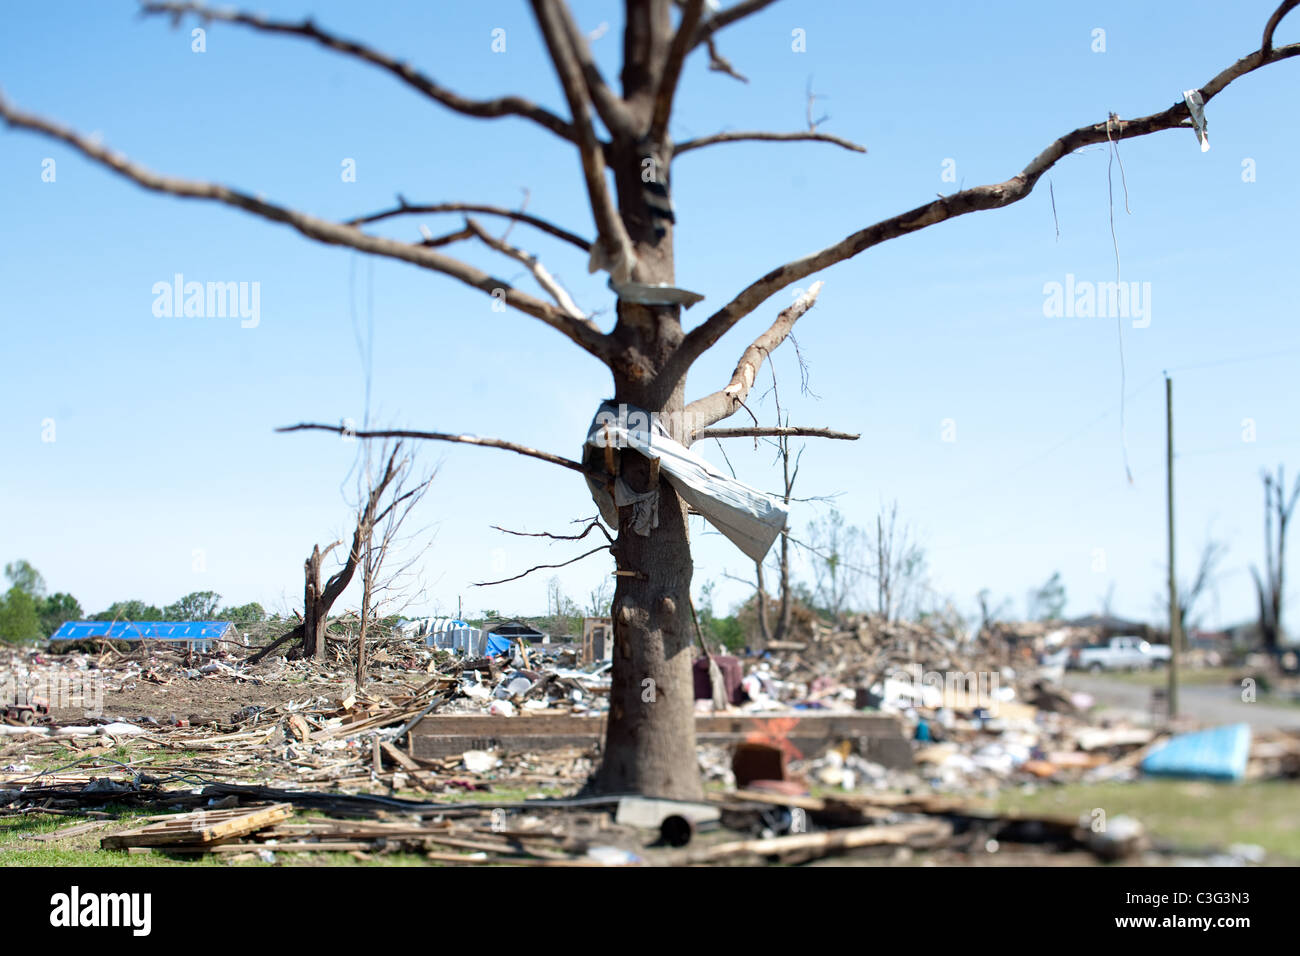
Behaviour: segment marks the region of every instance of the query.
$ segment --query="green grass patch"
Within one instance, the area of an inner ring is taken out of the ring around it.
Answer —
[[[1078,816],[1100,808],[1111,818],[1125,813],[1138,819],[1154,837],[1185,847],[1225,847],[1234,843],[1257,844],[1282,861],[1300,862],[1300,785],[1290,781],[1265,781],[1233,784],[1212,782],[1145,779],[1132,782],[1077,784],[1039,789],[1029,794],[1020,790],[1002,792],[994,803],[998,809],[1042,814]]]

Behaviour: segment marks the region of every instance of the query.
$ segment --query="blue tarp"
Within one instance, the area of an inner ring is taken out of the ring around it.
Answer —
[[[1240,780],[1245,773],[1251,742],[1250,724],[1240,723],[1176,736],[1147,755],[1141,765],[1143,772],[1154,775],[1202,777],[1229,780]]]
[[[510,638],[496,634],[489,634],[487,638],[485,656],[495,656],[512,653],[512,642]]]

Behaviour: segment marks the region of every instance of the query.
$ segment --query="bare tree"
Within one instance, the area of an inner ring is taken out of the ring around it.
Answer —
[[[898,504],[895,500],[887,509],[883,508],[877,513],[874,543],[871,548],[870,576],[876,586],[876,611],[889,622],[906,615],[924,583],[925,571],[925,556],[909,526],[898,522]]]
[[[1005,598],[994,604],[992,593],[987,587],[978,591],[977,600],[980,610],[980,620],[979,633],[984,634],[991,634],[993,626],[1008,614],[1012,605],[1010,599]]]
[[[1280,646],[1283,624],[1284,566],[1287,528],[1300,495],[1300,477],[1287,497],[1283,467],[1279,464],[1276,478],[1265,472],[1261,474],[1265,497],[1265,567],[1262,576],[1257,566],[1252,566],[1252,573],[1256,587],[1259,608],[1258,625],[1264,647],[1275,652]]]
[[[588,616],[595,617],[608,617],[610,613],[613,594],[613,586],[609,578],[603,576],[590,592],[587,610]]]
[[[1067,603],[1066,590],[1059,571],[1055,571],[1043,585],[1029,591],[1026,599],[1027,615],[1030,620],[1041,621],[1057,621],[1061,619]]]
[[[769,621],[768,598],[764,560],[755,561],[755,609],[760,641],[764,646],[772,641],[784,641],[790,633],[793,605],[791,582],[791,557],[789,528],[784,528],[780,535],[780,546],[776,555],[774,569],[778,576],[778,608],[775,622]],[[761,439],[776,448],[776,459],[781,462],[782,482],[782,501],[788,509],[793,499],[793,490],[806,444],[792,454],[790,440],[806,430],[789,426],[789,414],[782,411],[774,362],[769,364],[777,423],[777,427],[769,430],[770,437]],[[823,436],[856,441],[858,435],[829,433]],[[807,369],[800,356],[800,368],[806,393]],[[703,435],[718,437],[722,429],[708,429]],[[748,431],[744,429],[727,429],[728,433]],[[830,501],[826,496],[807,500]]]
[[[1226,544],[1209,537],[1202,548],[1194,577],[1189,581],[1180,582],[1177,587],[1179,631],[1185,642],[1192,629],[1199,628],[1203,615],[1196,610],[1206,595],[1214,586],[1218,578],[1219,569],[1227,551]],[[1165,620],[1169,619],[1169,603],[1167,593],[1162,593],[1161,609]]]
[[[356,686],[363,689],[366,681],[368,632],[372,624],[382,617],[384,611],[395,612],[410,598],[408,585],[413,568],[427,548],[404,548],[403,524],[428,491],[433,479],[432,473],[416,478],[413,457],[405,455],[402,443],[398,442],[391,447],[382,446],[376,459],[367,442],[359,482],[363,504],[358,513],[358,530],[362,536],[362,553],[360,559],[362,587],[356,668]],[[380,481],[386,482],[389,501],[380,511],[372,503],[376,486]],[[374,467],[376,461],[387,462],[382,473],[377,473]]]
[[[879,244],[972,212],[1000,208],[1025,199],[1052,165],[1082,147],[1187,127],[1192,114],[1185,98],[1151,115],[1086,124],[1048,143],[1022,170],[1005,181],[961,189],[860,229],[819,250],[769,269],[689,331],[682,323],[683,306],[700,297],[676,287],[671,169],[675,158],[734,141],[815,142],[853,149],[858,145],[814,129],[780,133],[736,131],[675,143],[669,131],[684,62],[694,50],[707,51],[712,68],[739,76],[718,51],[722,31],[770,6],[774,0],[742,0],[706,13],[706,0],[670,0],[626,0],[619,90],[609,84],[567,5],[560,0],[531,0],[532,10],[563,93],[567,117],[518,95],[472,100],[421,71],[367,44],[338,36],[310,20],[287,21],[187,2],[146,2],[141,11],[182,21],[186,17],[301,40],[386,72],[433,103],[459,114],[486,119],[517,117],[574,147],[596,236],[592,240],[519,211],[468,203],[411,204],[401,197],[394,207],[337,223],[227,186],[158,174],[90,137],[0,100],[0,113],[10,126],[61,141],[87,158],[151,191],[227,205],[296,230],[312,240],[406,262],[466,284],[550,326],[608,366],[615,399],[658,415],[680,441],[691,442],[684,421],[701,430],[741,410],[761,364],[815,301],[821,284],[815,283],[743,352],[729,383],[693,402],[686,401],[686,375],[697,359],[773,295]],[[606,743],[595,789],[693,798],[703,794],[696,763],[691,682],[690,552],[685,508],[673,489],[638,453],[620,453],[619,475],[634,491],[658,491],[660,524],[645,535],[636,532],[633,506],[620,509],[614,618],[620,654],[615,657]],[[498,237],[487,245],[513,263],[523,263],[545,297],[526,292],[443,251],[454,242],[488,242],[473,226],[416,241],[380,235],[364,227],[414,214],[431,215],[456,211],[501,217],[536,228],[581,250],[591,270],[604,270],[617,297],[616,322],[607,332],[576,308],[536,257]],[[1284,0],[1265,25],[1260,47],[1207,80],[1198,91],[1206,104],[1235,80],[1262,67],[1300,54],[1300,44],[1273,46],[1274,29],[1298,0]],[[505,448],[584,472],[584,465],[510,442],[427,431],[420,436]],[[652,702],[642,698],[646,679],[659,689]]]
[[[861,586],[868,571],[864,560],[868,552],[866,537],[860,528],[848,524],[838,509],[831,509],[827,514],[810,523],[808,534],[809,551],[812,556],[813,595],[819,609],[835,620],[852,608],[852,604],[861,596]]]
[[[1101,617],[1108,620],[1114,617],[1114,597],[1117,585],[1115,581],[1111,580],[1108,584],[1105,593],[1099,596],[1099,613]]]
[[[294,628],[251,657],[249,663],[255,663],[283,644],[298,640],[301,656],[324,659],[326,651],[326,630],[331,608],[351,582],[361,561],[372,530],[377,524],[386,520],[390,512],[402,503],[398,500],[383,504],[385,494],[399,474],[397,454],[400,446],[395,446],[385,465],[371,482],[358,509],[350,547],[343,565],[321,586],[322,563],[334,549],[344,543],[343,539],[336,540],[323,548],[316,544],[304,564],[305,577],[302,621]]]

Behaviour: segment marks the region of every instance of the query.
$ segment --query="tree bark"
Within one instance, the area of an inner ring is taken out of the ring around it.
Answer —
[[[303,656],[314,657],[319,660],[324,659],[326,642],[325,633],[329,607],[321,607],[322,589],[320,579],[322,560],[324,556],[318,545],[314,545],[312,553],[305,563],[304,617],[303,624]]]
[[[613,618],[615,635],[609,715],[604,754],[594,785],[597,792],[614,793],[632,792],[679,799],[701,799],[702,789],[695,751],[693,661],[690,610],[691,559],[685,506],[662,477],[660,481],[659,526],[644,538],[632,530],[630,508],[621,513],[619,535],[614,551],[619,572],[616,583]],[[649,464],[640,455],[626,455],[622,476],[635,488],[646,488]]]
[[[685,505],[663,476],[658,477],[659,523],[646,537],[635,533],[631,508],[620,509],[618,536],[613,550],[618,574],[612,608],[615,639],[609,714],[603,759],[591,786],[598,793],[634,792],[668,798],[699,799],[703,794],[695,748],[692,618],[690,608],[692,565]],[[683,338],[679,306],[647,306],[620,298],[614,337],[619,347],[612,363],[614,398],[655,414],[675,439],[690,444],[683,420],[685,379],[667,383],[656,376]],[[668,202],[672,146],[666,141],[623,148],[612,156],[619,211],[637,257],[637,282],[674,283],[672,220],[663,214]],[[618,455],[619,475],[637,492],[649,490],[650,462],[635,451]],[[666,29],[667,5],[649,17],[656,27]]]

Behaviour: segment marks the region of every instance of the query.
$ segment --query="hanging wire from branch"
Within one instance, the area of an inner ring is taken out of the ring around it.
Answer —
[[[1118,157],[1118,141],[1111,139],[1111,124],[1115,124],[1117,135],[1122,133],[1121,122],[1117,114],[1111,112],[1108,117],[1106,131],[1109,146],[1107,170],[1109,220],[1115,258],[1117,288],[1121,290],[1121,263],[1114,218],[1112,164]],[[1116,321],[1117,339],[1120,368],[1120,422],[1122,454],[1125,474],[1130,486],[1134,481],[1129,461],[1126,431],[1126,368],[1122,327],[1122,318],[1117,308]],[[1129,208],[1127,186],[1121,159],[1119,160],[1126,212],[1131,215]]]
[[[1054,221],[1056,241],[1059,243],[1060,235],[1059,220],[1057,212],[1054,194],[1054,187],[1051,178],[1049,178],[1049,194],[1051,202],[1051,207]]]

